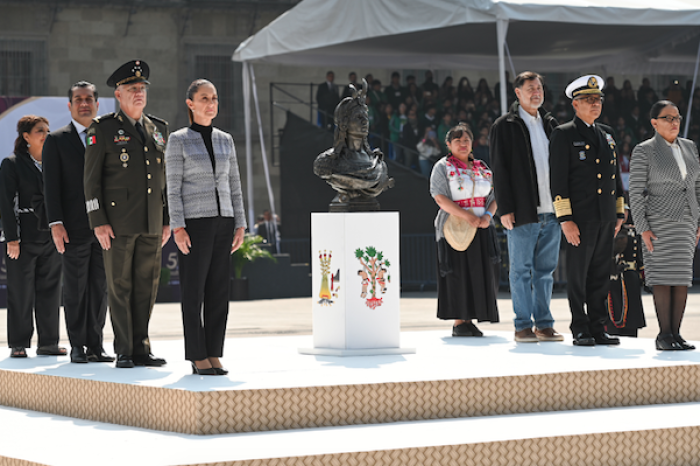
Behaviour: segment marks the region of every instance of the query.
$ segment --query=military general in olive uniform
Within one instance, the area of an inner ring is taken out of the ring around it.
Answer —
[[[602,81],[601,77],[589,75],[576,79],[566,89],[566,95],[571,99],[576,114],[573,120],[554,129],[550,139],[550,162],[551,190],[555,212],[567,240],[566,253],[566,269],[567,291],[572,318],[571,328],[575,345],[584,346],[619,344],[619,339],[606,334],[604,326],[607,314],[605,304],[608,292],[610,258],[613,254],[613,240],[623,221],[624,215],[623,187],[617,160],[615,139],[611,127],[594,122],[600,116],[603,102]]]
[[[87,132],[84,179],[86,205],[91,226],[103,250],[108,286],[109,305],[115,338],[114,349],[117,354],[116,367],[129,368],[135,365],[162,366],[166,361],[152,356],[148,335],[149,319],[155,302],[161,267],[161,249],[170,236],[169,221],[165,188],[164,152],[168,135],[167,122],[143,113],[147,100],[149,68],[145,62],[137,60],[125,64],[112,74],[106,83],[116,88],[114,94],[120,105],[121,111],[96,118]]]

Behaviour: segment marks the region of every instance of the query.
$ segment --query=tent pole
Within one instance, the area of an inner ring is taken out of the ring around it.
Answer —
[[[246,175],[248,206],[248,225],[249,231],[253,232],[255,221],[254,203],[253,174],[252,142],[251,138],[250,91],[249,63],[247,61],[242,63],[243,92],[244,108],[244,122],[246,149]]]
[[[683,137],[687,138],[688,134],[692,105],[697,80],[698,72],[698,66],[700,62],[700,45],[699,43],[698,52],[696,59],[693,81],[691,90],[690,94],[685,125]]]
[[[276,219],[275,201],[270,179],[268,160],[267,159],[262,127],[256,80],[253,66],[252,63],[249,67],[251,80],[253,100],[255,107],[260,141],[261,143],[261,151],[263,162],[264,173],[265,177],[268,194],[270,208],[273,220]],[[275,241],[277,252],[279,254],[279,241]]]
[[[507,85],[505,75],[505,57],[504,55],[505,41],[507,34],[508,24],[508,20],[499,18],[497,21],[497,40],[499,63],[500,94],[501,112],[502,115],[507,112],[507,106],[506,89]]]
[[[514,79],[517,75],[512,59],[507,42],[508,41],[504,42],[505,50],[505,51],[507,55],[510,67],[511,73]]]

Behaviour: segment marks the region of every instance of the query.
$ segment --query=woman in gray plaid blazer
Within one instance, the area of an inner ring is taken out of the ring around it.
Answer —
[[[187,92],[187,103],[191,126],[178,130],[170,135],[165,154],[170,223],[178,250],[178,258],[186,359],[191,361],[193,372],[202,375],[224,375],[228,372],[221,365],[228,311],[230,272],[230,255],[242,244],[246,223],[239,172],[234,143],[231,135],[211,126],[218,112],[218,97],[216,89],[210,81],[199,79],[192,83]]]
[[[630,201],[633,219],[637,230],[642,236],[643,242],[646,283],[653,286],[654,299],[660,330],[655,346],[660,350],[688,350],[696,348],[680,337],[680,327],[685,309],[688,289],[692,282],[692,264],[699,235],[698,221],[700,217],[700,167],[697,147],[692,141],[678,137],[682,118],[677,107],[671,101],[659,101],[651,109],[651,124],[657,132],[654,137],[637,145],[633,151],[630,166]]]

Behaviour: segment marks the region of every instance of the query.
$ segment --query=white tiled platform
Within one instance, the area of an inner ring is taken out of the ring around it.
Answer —
[[[472,464],[524,466],[534,464],[561,465],[694,464],[698,462],[675,462],[673,456],[656,447],[659,441],[682,456],[699,458],[700,402],[667,406],[633,407],[571,412],[545,413],[362,426],[333,427],[293,431],[199,436],[160,432],[68,418],[9,408],[0,408],[0,464],[20,464],[20,460],[51,466],[141,466],[268,464],[327,464],[468,465]],[[668,434],[687,438],[684,448],[668,443]],[[535,452],[529,451],[527,443],[532,440],[549,446]],[[645,445],[635,443],[634,435],[658,440]],[[485,447],[495,455],[486,460],[475,454]],[[585,460],[587,448],[598,451]],[[358,461],[342,461],[353,456],[363,458]],[[409,460],[394,461],[398,456],[407,456]],[[535,454],[545,461],[537,462]]]
[[[231,374],[223,377],[192,376],[189,363],[184,360],[184,348],[182,340],[158,341],[153,343],[153,354],[168,359],[168,364],[161,368],[114,369],[113,364],[71,364],[68,357],[34,357],[31,348],[27,359],[10,359],[8,349],[0,358],[0,370],[112,383],[200,392],[228,390],[249,390],[408,382],[530,375],[624,369],[670,367],[700,364],[700,351],[660,352],[654,349],[654,340],[623,338],[620,346],[575,347],[569,336],[563,343],[515,343],[511,332],[488,332],[484,338],[452,338],[442,331],[402,332],[401,345],[416,348],[416,354],[348,357],[315,356],[298,354],[298,347],[312,347],[312,336],[271,337],[231,339],[226,342],[224,364]]]
[[[34,392],[28,397],[47,396],[44,413],[0,406],[0,465],[217,465],[221,466],[358,464],[363,465],[537,465],[700,464],[700,352],[657,352],[651,339],[624,339],[619,347],[574,348],[569,338],[564,343],[515,344],[511,332],[488,332],[485,338],[453,338],[442,332],[402,332],[401,345],[417,348],[416,354],[356,357],[311,356],[298,354],[298,347],[310,347],[312,336],[246,338],[227,340],[224,363],[231,373],[224,377],[191,376],[181,341],[155,341],[153,351],[170,362],[163,368],[115,369],[112,364],[70,364],[67,357],[0,358],[0,400],[15,389],[13,381],[25,382],[30,391],[35,380],[64,391],[62,404],[75,397],[85,404],[116,406],[120,419],[106,424],[91,412],[63,417],[57,393]],[[178,413],[179,403],[218,419],[215,429],[198,431],[211,435],[189,435],[175,428],[141,429],[161,417],[193,416],[192,410]],[[144,420],[128,425],[130,418],[141,414],[138,406],[131,411],[119,411],[143,392]],[[227,422],[243,433],[217,434]],[[245,412],[240,429],[229,420]],[[174,407],[162,401],[173,397]]]

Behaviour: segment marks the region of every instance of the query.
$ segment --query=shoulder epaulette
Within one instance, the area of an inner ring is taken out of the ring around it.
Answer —
[[[113,113],[108,113],[97,117],[92,120],[96,123],[100,123],[100,122],[108,119],[112,119],[116,117],[116,113],[112,112]]]
[[[146,114],[147,117],[152,120],[168,126],[168,122],[160,118],[150,114]]]

